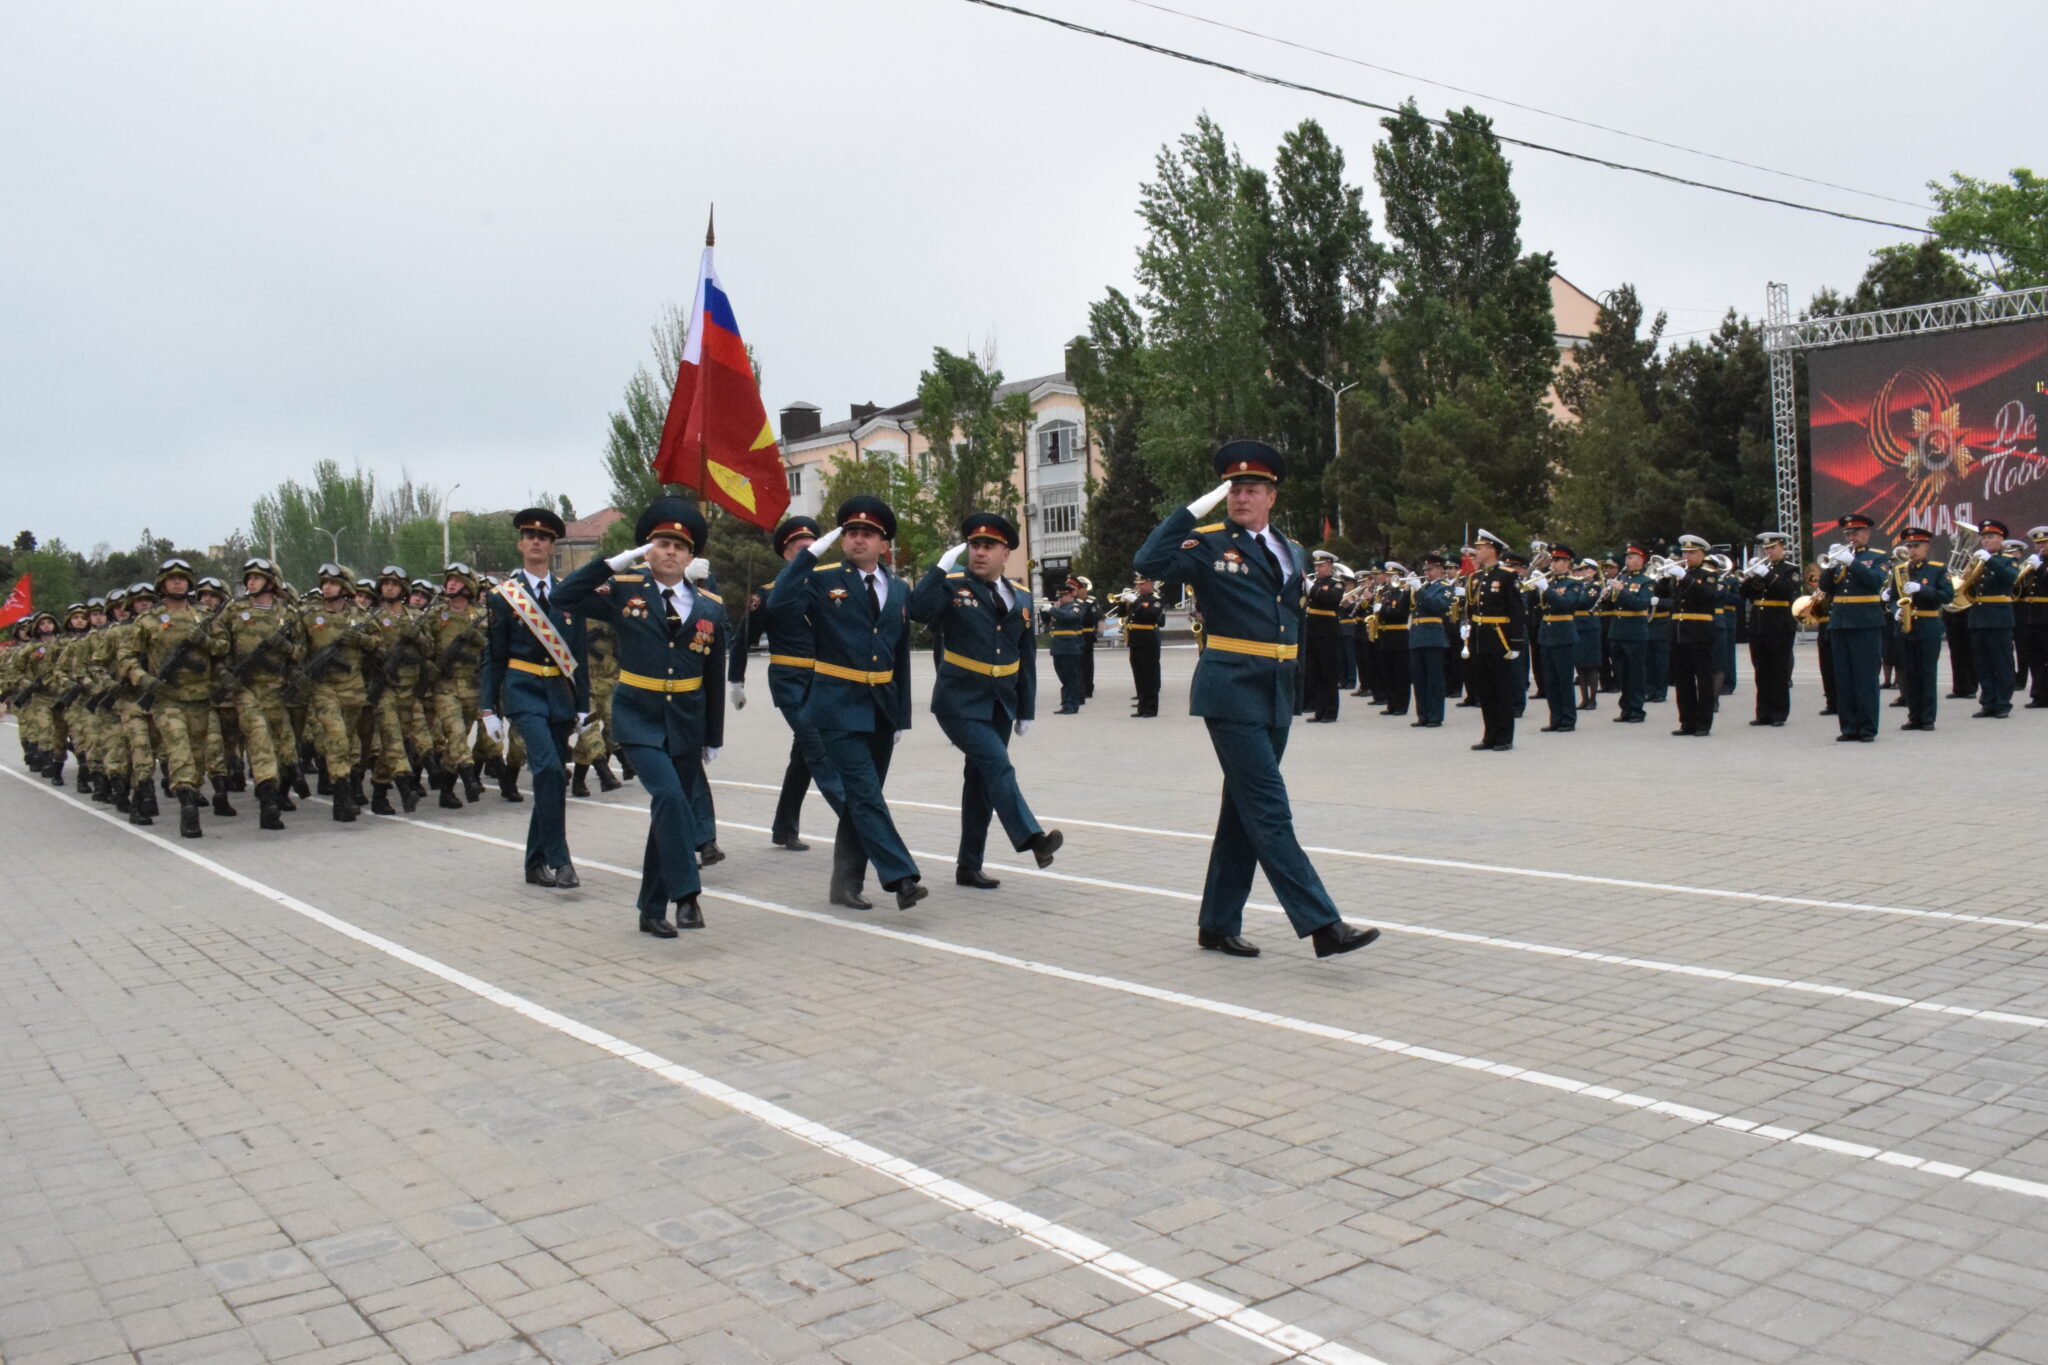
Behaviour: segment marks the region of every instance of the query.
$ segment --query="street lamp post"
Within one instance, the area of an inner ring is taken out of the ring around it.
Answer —
[[[442,523],[443,537],[443,548],[442,563],[444,567],[450,562],[450,520],[453,494],[460,488],[459,483],[450,488],[449,492],[444,497]]]
[[[1361,381],[1356,381],[1340,386],[1335,385],[1327,378],[1311,373],[1303,366],[1302,372],[1330,392],[1333,400],[1333,460],[1341,456],[1341,396]],[[1337,511],[1337,531],[1339,536],[1344,535],[1342,506],[1340,501]]]
[[[315,531],[329,535],[332,554],[331,562],[337,565],[341,563],[338,548],[338,533],[316,526],[312,527]]]

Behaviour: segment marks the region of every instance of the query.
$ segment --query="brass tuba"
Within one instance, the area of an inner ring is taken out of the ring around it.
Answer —
[[[1981,571],[1981,566],[1974,561],[1974,554],[1981,544],[1981,532],[1978,526],[1959,520],[1948,561],[1947,571],[1955,590],[1953,600],[1942,607],[1943,611],[1952,613],[1968,610],[1972,604],[1969,593]]]

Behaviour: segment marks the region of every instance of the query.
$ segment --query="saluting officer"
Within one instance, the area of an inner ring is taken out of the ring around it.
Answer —
[[[1880,596],[1888,576],[1889,556],[1869,548],[1872,518],[1854,512],[1838,522],[1846,541],[1831,548],[1820,582],[1822,590],[1830,593],[1829,638],[1833,652],[1840,742],[1874,742],[1879,718],[1878,698],[1884,612]]]
[[[591,707],[579,624],[572,612],[551,600],[561,587],[550,569],[554,545],[566,529],[560,516],[547,508],[527,508],[513,515],[523,565],[488,595],[487,641],[480,681],[479,719],[493,740],[503,742],[508,726],[519,733],[533,780],[533,802],[525,852],[526,882],[564,890],[580,886],[566,840],[566,805],[571,732],[585,722]],[[517,780],[508,752],[505,759],[512,786]]]
[[[1446,558],[1441,553],[1429,552],[1421,556],[1422,576],[1410,576],[1406,584],[1410,625],[1407,634],[1407,661],[1414,696],[1416,719],[1410,724],[1416,728],[1435,728],[1443,723],[1446,694],[1445,666],[1449,635],[1448,626],[1455,602],[1453,585],[1445,578]]]
[[[1302,550],[1269,524],[1285,462],[1275,449],[1259,441],[1234,441],[1217,450],[1214,464],[1224,483],[1166,519],[1148,538],[1135,558],[1139,572],[1196,585],[1201,594],[1207,640],[1191,685],[1191,712],[1204,719],[1225,779],[1201,906],[1197,941],[1202,948],[1248,958],[1260,950],[1242,937],[1242,918],[1255,867],[1264,871],[1298,936],[1312,938],[1318,958],[1351,951],[1377,939],[1378,929],[1359,929],[1344,922],[1296,838],[1280,765],[1297,702],[1297,663],[1303,626]],[[1228,498],[1227,520],[1197,526],[1198,518]]]
[[[748,605],[743,640],[734,642],[728,681],[734,709],[743,709],[746,698],[744,683],[750,649],[764,638],[769,646],[767,672],[770,699],[792,731],[792,744],[771,826],[771,843],[791,851],[807,851],[808,845],[800,838],[802,804],[814,780],[838,820],[846,819],[843,790],[830,765],[816,727],[805,722],[800,714],[814,675],[815,648],[807,619],[789,615],[773,616],[767,606],[776,583],[763,584]],[[770,541],[785,563],[818,538],[820,527],[811,517],[798,515],[786,518],[774,531]]]
[[[1549,708],[1549,719],[1542,732],[1569,733],[1576,728],[1577,702],[1575,683],[1578,646],[1578,615],[1591,599],[1584,585],[1569,573],[1575,555],[1569,546],[1555,543],[1548,546],[1555,568],[1555,575],[1533,574],[1530,580],[1537,592],[1537,608],[1541,615],[1536,636],[1542,673],[1542,691]]]
[[[977,512],[961,523],[962,542],[950,548],[926,574],[910,598],[911,619],[929,625],[937,637],[938,664],[930,707],[939,727],[965,757],[956,884],[993,890],[999,883],[981,870],[991,816],[999,818],[1014,850],[1032,852],[1039,867],[1049,866],[1064,838],[1059,831],[1043,831],[1026,804],[1007,750],[1011,733],[1023,738],[1035,717],[1035,634],[1028,588],[1006,579],[1001,571],[1020,540],[1013,522],[993,512]],[[968,568],[956,568],[965,554]]]
[[[1934,731],[1940,692],[1937,676],[1944,638],[1943,607],[1953,599],[1954,587],[1943,564],[1929,562],[1930,529],[1910,525],[1901,532],[1900,543],[1908,548],[1908,560],[1894,571],[1899,600],[1894,608],[1898,632],[1898,681],[1909,715],[1901,727],[1902,731]]]
[[[634,524],[639,548],[585,564],[561,582],[555,604],[564,612],[608,622],[615,631],[619,672],[612,716],[622,749],[631,755],[639,780],[650,796],[650,824],[637,903],[640,931],[664,939],[703,925],[698,847],[714,838],[713,821],[691,796],[704,788],[703,764],[715,758],[723,742],[727,626],[722,600],[686,575],[707,540],[707,524],[694,502],[671,496],[654,500]],[[675,925],[666,917],[673,902]]]
[[[1715,612],[1721,590],[1719,571],[1705,561],[1710,544],[1699,535],[1681,535],[1678,540],[1682,561],[1668,566],[1656,585],[1657,596],[1669,601],[1674,633],[1671,674],[1678,710],[1679,728],[1671,732],[1675,736],[1705,737],[1710,734],[1720,692],[1716,683],[1719,642],[1715,626]]]
[[[1803,590],[1799,572],[1787,559],[1788,536],[1784,532],[1768,531],[1758,534],[1760,552],[1744,572],[1740,593],[1751,604],[1750,653],[1755,681],[1756,703],[1752,726],[1782,726],[1789,716],[1794,646],[1798,627],[1790,609]]]
[[[1125,637],[1135,692],[1134,718],[1157,717],[1161,684],[1161,634],[1165,619],[1165,607],[1152,578],[1140,574],[1136,580],[1135,594],[1126,616]]]
[[[1482,711],[1483,727],[1481,740],[1470,747],[1475,751],[1507,751],[1513,748],[1519,686],[1516,668],[1526,630],[1526,604],[1519,577],[1500,562],[1507,543],[1482,527],[1471,550],[1475,567],[1457,591],[1466,618],[1459,630],[1468,652],[1465,683],[1467,694]]]
[[[835,840],[831,903],[857,909],[872,908],[861,892],[865,867],[872,862],[882,888],[895,894],[899,909],[909,909],[930,894],[894,824],[883,791],[894,746],[911,725],[909,589],[886,570],[881,560],[897,529],[896,513],[881,498],[859,494],[839,504],[835,528],[794,554],[778,576],[767,605],[772,619],[807,623],[816,648],[814,677],[800,714],[817,729],[829,764],[840,778],[846,807]],[[820,566],[816,559],[843,540],[842,562]]]

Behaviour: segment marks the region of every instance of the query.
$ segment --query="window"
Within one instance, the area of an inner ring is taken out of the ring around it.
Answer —
[[[1078,530],[1079,514],[1079,505],[1069,504],[1048,506],[1043,509],[1042,522],[1043,532],[1048,534],[1072,533]]]
[[[932,458],[929,452],[919,453],[917,460],[918,472],[921,480],[928,481],[932,478]]]
[[[792,498],[802,496],[802,470],[793,468],[787,471],[788,491]]]
[[[1064,420],[1056,420],[1043,424],[1037,433],[1041,463],[1047,465],[1071,463],[1078,459],[1078,447],[1079,429],[1076,423]]]

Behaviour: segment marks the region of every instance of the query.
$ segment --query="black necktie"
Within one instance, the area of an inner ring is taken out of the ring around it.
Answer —
[[[537,582],[535,595],[538,606],[543,613],[548,612],[548,595],[546,581]]]
[[[863,576],[866,584],[867,594],[873,614],[879,620],[880,608],[880,602],[875,575],[869,574]]]
[[[663,587],[662,592],[665,603],[665,618],[668,631],[671,636],[675,634],[679,621],[672,587]]]
[[[1287,579],[1287,575],[1269,541],[1262,535],[1255,535],[1255,539],[1264,553],[1274,573],[1277,582],[1284,585]]]

